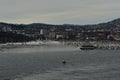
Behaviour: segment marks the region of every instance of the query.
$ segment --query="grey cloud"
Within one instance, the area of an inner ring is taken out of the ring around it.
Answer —
[[[52,23],[56,24],[69,23],[81,24],[90,23],[98,23],[104,21],[111,20],[118,17],[119,19],[120,9],[120,4],[119,6],[120,0],[0,0],[0,21],[8,22],[19,23],[24,23],[37,22]]]

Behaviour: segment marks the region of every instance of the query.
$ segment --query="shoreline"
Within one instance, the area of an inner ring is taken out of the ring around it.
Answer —
[[[26,42],[12,43],[0,44],[0,50],[4,49],[19,48],[28,48],[26,47],[31,48],[39,46],[46,46],[44,45],[48,46],[47,45],[49,46],[59,44],[67,45],[68,46],[72,46],[77,48],[81,46],[85,41],[64,41],[66,42],[62,41],[64,42],[54,41],[30,41],[32,42],[28,42],[24,43]],[[120,50],[120,42],[112,41],[91,41],[90,43],[96,47],[98,48],[96,49],[107,50]]]
[[[18,48],[28,48],[26,47],[30,48],[40,46],[50,45],[53,44],[51,45],[58,44],[60,43],[56,41],[32,41],[30,42],[26,42],[12,43],[0,44],[0,50],[5,49]]]
[[[90,43],[98,49],[105,50],[120,50],[120,42],[112,41],[91,41]],[[79,47],[86,41],[82,41],[80,42],[64,42],[65,45],[69,45],[77,47]]]

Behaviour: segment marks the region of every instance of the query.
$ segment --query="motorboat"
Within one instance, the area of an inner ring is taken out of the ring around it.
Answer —
[[[86,42],[88,43],[84,43],[80,48],[82,50],[91,50],[96,49],[96,47],[90,43]]]

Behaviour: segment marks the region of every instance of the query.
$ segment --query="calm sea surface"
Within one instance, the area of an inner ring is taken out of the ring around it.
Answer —
[[[24,48],[20,48],[6,49],[0,50],[0,80],[120,80],[120,50],[95,50],[87,51],[89,50],[83,51],[82,52],[79,48],[68,46],[66,46],[59,44],[55,45],[39,46],[34,47]],[[64,59],[66,62],[66,64],[61,63]]]

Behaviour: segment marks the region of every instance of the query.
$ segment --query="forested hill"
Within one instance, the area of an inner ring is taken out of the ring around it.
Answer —
[[[24,42],[33,40],[34,39],[27,36],[19,34],[17,34],[9,32],[0,32],[0,43],[13,42]]]

